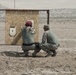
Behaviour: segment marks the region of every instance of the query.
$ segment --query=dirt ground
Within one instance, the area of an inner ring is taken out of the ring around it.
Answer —
[[[43,57],[47,54],[46,53],[42,51],[38,53],[37,57],[36,58],[32,57],[31,56],[32,52],[30,52],[29,57],[24,57],[24,54],[22,52],[21,47],[15,46],[16,47],[12,46],[14,47],[10,46],[4,46],[0,45],[0,75],[76,75],[76,34],[75,36],[76,32],[75,34],[76,30],[76,23],[62,23],[62,25],[60,24],[52,24],[51,22],[51,27],[53,30],[58,36],[60,42],[60,46],[61,46],[57,51],[57,56],[55,57]],[[3,36],[0,36],[1,39],[0,42],[2,44],[5,42],[3,41],[5,36],[1,37]],[[1,31],[0,35],[4,35],[3,34],[4,32],[2,33]],[[39,32],[42,32],[42,28],[40,28],[41,31]],[[41,33],[39,38],[41,39]],[[41,26],[43,27],[42,24]]]
[[[67,51],[67,49],[63,51],[61,51],[61,48],[58,52],[57,50],[57,56],[55,57],[48,56],[50,57],[43,57],[47,54],[46,53],[42,51],[37,54],[37,57],[33,58],[35,57],[31,57],[32,52],[29,52],[29,57],[24,57],[24,54],[20,51],[21,52],[17,51],[19,52],[15,51],[1,51],[0,54],[0,75],[76,75],[76,49],[74,50],[73,51],[68,49]]]

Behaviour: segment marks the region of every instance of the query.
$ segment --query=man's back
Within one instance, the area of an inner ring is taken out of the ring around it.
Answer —
[[[45,32],[47,32],[47,43],[56,44],[58,44],[57,36],[51,31],[50,30]]]
[[[22,29],[22,35],[23,43],[26,44],[30,44],[34,42],[34,36],[33,29],[31,28],[26,27]]]
[[[54,44],[58,44],[58,41],[56,36],[52,31],[48,30],[44,32],[42,40],[43,43],[48,42],[46,43]]]

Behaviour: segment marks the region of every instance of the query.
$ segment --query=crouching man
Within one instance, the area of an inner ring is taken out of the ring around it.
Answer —
[[[46,52],[47,52],[46,58],[48,56],[56,56],[57,52],[55,51],[58,49],[59,45],[58,40],[55,34],[51,31],[50,30],[49,26],[48,25],[44,25],[43,29],[44,29],[43,37],[42,38],[41,49],[45,51]]]
[[[33,51],[32,55],[34,58],[39,51],[40,51],[39,44],[40,43],[34,42],[35,29],[34,31],[34,28],[32,26],[32,22],[31,21],[27,21],[24,28],[22,28],[22,41],[23,39],[22,50],[24,51],[26,58],[28,56],[29,52],[29,50],[34,50],[34,53]]]

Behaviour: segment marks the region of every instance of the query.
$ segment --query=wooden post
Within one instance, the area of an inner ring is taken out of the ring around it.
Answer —
[[[47,24],[49,24],[49,18],[50,18],[49,14],[49,10],[47,10]]]

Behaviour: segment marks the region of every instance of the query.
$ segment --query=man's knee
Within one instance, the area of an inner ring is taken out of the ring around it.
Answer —
[[[40,50],[41,49],[35,49],[35,51],[37,54]]]
[[[37,53],[40,52],[41,49],[35,49],[33,53],[32,54],[33,57],[36,57]]]

